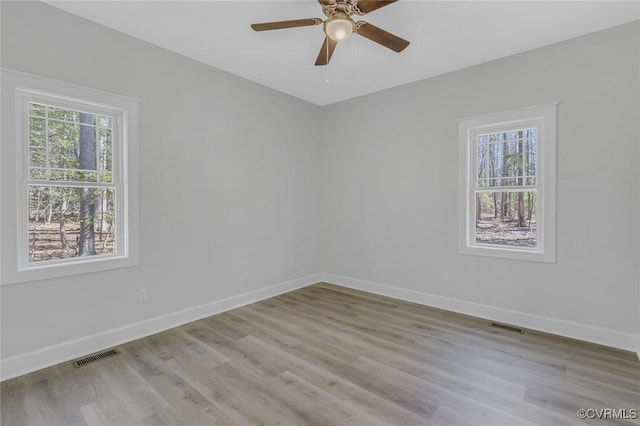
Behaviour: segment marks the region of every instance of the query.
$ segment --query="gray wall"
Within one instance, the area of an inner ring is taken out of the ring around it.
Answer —
[[[41,4],[2,2],[2,66],[140,99],[140,267],[2,287],[2,358],[8,357],[322,271],[426,293],[625,332],[638,333],[640,232],[638,213],[640,205],[639,130],[639,27],[637,22],[490,63],[323,108],[319,108]],[[464,117],[559,101],[558,174],[558,264],[542,264],[458,255],[457,250],[457,119]],[[137,304],[137,288],[149,287],[150,302]],[[444,284],[439,281],[441,270],[450,270],[452,282]]]
[[[140,267],[2,287],[2,358],[6,357],[275,284],[316,272],[315,231],[319,164],[317,130],[318,107],[204,65],[40,3],[2,2],[2,66],[140,99]],[[140,305],[136,299],[140,287],[148,287],[150,302]],[[14,189],[3,187],[3,198]],[[288,267],[292,256],[296,265]]]
[[[638,334],[638,274],[640,190],[640,169],[638,165],[639,66],[640,30],[637,22],[335,105],[323,110],[324,136],[321,152],[321,264],[328,272],[392,286],[521,312]],[[457,246],[457,119],[560,101],[558,112],[557,264],[546,264],[460,255]],[[330,125],[346,116],[350,116],[347,128]],[[440,271],[450,270],[451,282],[440,282]]]

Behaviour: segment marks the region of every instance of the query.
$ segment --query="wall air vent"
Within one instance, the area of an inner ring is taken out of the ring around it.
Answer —
[[[525,330],[521,328],[505,324],[497,323],[493,322],[490,327],[494,327],[519,333],[524,335]]]
[[[98,361],[104,359],[118,355],[121,352],[117,349],[114,348],[103,351],[81,358],[72,361],[73,367],[79,368]]]

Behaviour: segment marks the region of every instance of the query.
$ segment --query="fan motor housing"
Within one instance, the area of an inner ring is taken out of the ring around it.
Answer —
[[[360,15],[364,15],[357,6],[357,1],[344,0],[342,1],[321,1],[323,12],[327,17],[332,18],[337,14],[341,13],[349,17],[354,14]]]

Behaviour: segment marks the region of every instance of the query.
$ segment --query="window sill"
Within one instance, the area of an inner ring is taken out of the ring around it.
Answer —
[[[555,253],[544,252],[531,249],[525,249],[509,248],[485,246],[463,246],[458,249],[460,254],[480,256],[490,257],[514,260],[539,262],[548,263],[556,263]]]
[[[69,276],[99,272],[138,266],[139,260],[131,256],[112,256],[102,256],[73,261],[73,263],[65,262],[28,266],[12,271],[3,271],[3,275],[1,285],[8,285],[34,281],[59,278]]]

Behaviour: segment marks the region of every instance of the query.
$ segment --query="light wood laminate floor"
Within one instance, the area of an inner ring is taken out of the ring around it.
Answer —
[[[318,284],[192,323],[120,346],[123,354],[77,369],[65,363],[2,383],[2,425],[190,425],[442,425],[480,426],[640,424],[640,420],[579,420],[575,412],[581,408],[640,409],[640,363],[632,353],[530,331],[523,335],[490,327],[491,322],[326,284]]]

